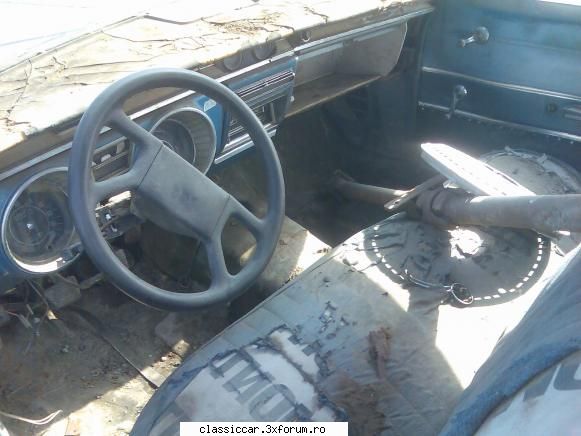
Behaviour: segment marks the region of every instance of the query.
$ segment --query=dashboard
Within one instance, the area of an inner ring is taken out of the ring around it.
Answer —
[[[219,80],[234,91],[251,107],[270,135],[274,136],[280,123],[287,118],[389,74],[397,63],[407,31],[407,21],[432,11],[428,9],[367,24],[356,29],[335,29],[334,33],[325,28],[303,31],[291,38],[274,41],[239,52],[234,55],[198,69],[202,73]],[[0,164],[0,240],[0,294],[17,279],[54,272],[72,263],[83,251],[68,209],[67,188],[67,168],[75,124],[63,127],[59,135],[68,140],[47,147],[39,154],[29,156],[12,165]],[[150,131],[166,145],[203,172],[208,172],[212,166],[235,161],[236,156],[252,148],[252,141],[237,120],[224,108],[206,96],[176,90],[153,104],[149,103],[131,112],[131,118]],[[132,158],[134,143],[105,127],[102,132],[93,159],[93,175],[99,181],[121,174],[129,168]],[[96,219],[105,236],[110,239],[116,238],[140,222],[140,218],[131,211],[131,193],[125,193],[100,204],[96,210]]]

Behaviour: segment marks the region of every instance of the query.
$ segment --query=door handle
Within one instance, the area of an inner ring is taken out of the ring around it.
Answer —
[[[458,103],[465,98],[468,94],[467,89],[462,85],[456,85],[453,89],[452,94],[452,98],[450,107],[446,115],[446,117],[448,120],[452,118],[456,110]]]
[[[474,31],[470,37],[466,38],[460,39],[458,43],[459,47],[463,48],[470,44],[474,43],[481,44],[487,43],[490,37],[490,34],[487,28],[483,26],[478,26]]]

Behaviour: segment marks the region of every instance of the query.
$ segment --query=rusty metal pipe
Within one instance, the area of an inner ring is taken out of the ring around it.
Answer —
[[[334,189],[346,198],[383,206],[388,202],[408,192],[403,190],[398,190],[370,185],[362,184],[344,179],[340,177],[335,177],[333,184]]]
[[[437,193],[431,201],[431,208],[433,213],[456,224],[506,227],[515,228],[532,229],[544,234],[550,234],[560,231],[581,232],[581,195],[577,194],[567,195],[549,195],[508,197],[500,196],[487,196],[471,197],[467,195],[460,195],[450,190],[444,190]]]

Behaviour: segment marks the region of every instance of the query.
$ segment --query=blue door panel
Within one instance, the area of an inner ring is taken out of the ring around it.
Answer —
[[[426,89],[430,89],[430,99],[420,101],[420,106],[430,107],[447,111],[451,101],[451,90],[458,84],[463,85],[468,91],[468,95],[457,105],[458,114],[471,114],[495,120],[500,120],[529,127],[575,135],[580,134],[581,121],[565,117],[565,109],[577,105],[581,108],[581,100],[573,100],[566,98],[523,91],[517,92],[513,90],[468,79],[438,74],[424,73],[423,80],[423,85]]]
[[[468,96],[457,105],[459,110],[507,122],[573,134],[581,134],[581,121],[570,118],[567,109],[581,105],[581,6],[570,6],[533,0],[484,1],[480,0],[445,0],[440,2],[430,21],[425,43],[420,96],[420,105],[450,107],[453,87],[460,84],[467,88]],[[463,48],[458,45],[460,38],[467,38],[479,26],[485,26],[491,35],[487,43],[481,44],[473,43]]]

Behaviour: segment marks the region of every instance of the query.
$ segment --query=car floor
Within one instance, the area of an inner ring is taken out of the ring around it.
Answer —
[[[250,313],[205,346],[185,364],[148,407],[137,427],[141,434],[162,435],[176,433],[180,421],[243,421],[258,417],[267,421],[286,420],[289,416],[324,421],[349,419],[351,432],[356,435],[436,435],[446,421],[462,392],[498,341],[526,311],[539,292],[549,258],[558,263],[561,257],[551,255],[549,245],[536,248],[538,238],[530,232],[472,229],[443,230],[408,218],[401,214],[384,220],[354,235]],[[427,289],[404,281],[405,270],[426,283],[444,283],[449,279],[466,284],[474,297],[474,305],[464,308],[443,302],[442,288]],[[273,397],[279,385],[281,392]],[[204,394],[213,391],[211,399]]]
[[[55,435],[124,435],[129,433],[137,416],[156,388],[182,362],[182,358],[199,347],[228,325],[227,308],[217,308],[192,316],[175,316],[146,307],[129,299],[111,285],[104,283],[86,291],[74,308],[67,308],[46,318],[32,320],[33,328],[28,328],[16,321],[1,331],[3,346],[0,357],[0,410],[34,419],[38,419],[58,410],[63,410],[51,426],[36,426],[7,418],[2,419],[13,435],[51,434]]]
[[[331,184],[335,171],[346,168],[346,160],[351,158],[351,153],[347,151],[349,143],[336,137],[330,129],[324,111],[316,109],[287,120],[278,131],[275,141],[283,169],[286,187],[286,211],[287,215],[312,232],[322,240],[330,245],[335,246],[350,236],[385,217],[383,208],[345,199],[333,191]]]

